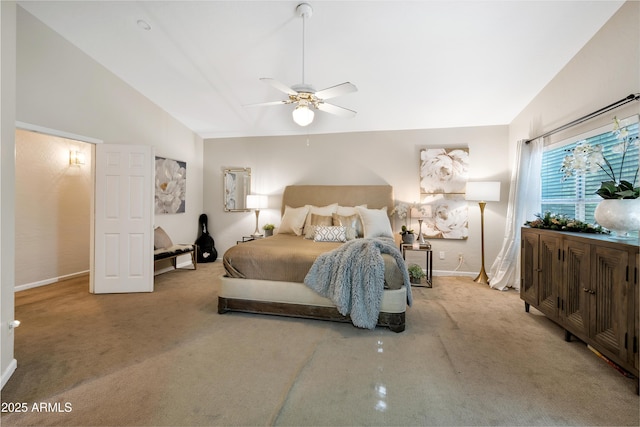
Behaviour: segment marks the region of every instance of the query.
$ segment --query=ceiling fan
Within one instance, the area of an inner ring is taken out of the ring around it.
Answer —
[[[317,91],[310,85],[305,83],[304,77],[305,67],[304,58],[305,48],[304,44],[305,30],[305,23],[307,18],[311,17],[313,10],[311,6],[307,3],[301,3],[296,7],[296,11],[303,21],[302,60],[302,83],[294,85],[290,87],[274,79],[268,78],[261,78],[260,80],[288,95],[287,99],[283,100],[256,104],[250,106],[263,106],[295,104],[295,108],[292,113],[294,122],[301,126],[306,126],[313,122],[315,109],[342,117],[349,118],[356,116],[356,112],[352,110],[332,104],[326,103],[326,100],[346,94],[357,91],[357,87],[353,84],[349,82],[342,83],[319,91]]]

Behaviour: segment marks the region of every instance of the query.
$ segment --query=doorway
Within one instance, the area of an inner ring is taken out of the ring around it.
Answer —
[[[91,214],[94,186],[93,162],[94,144],[49,133],[19,127],[16,131],[16,172],[15,223],[16,240],[15,257],[15,277],[16,291],[49,284],[75,277],[90,274]]]

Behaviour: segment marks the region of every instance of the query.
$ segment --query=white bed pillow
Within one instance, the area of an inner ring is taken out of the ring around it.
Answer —
[[[348,216],[352,215],[357,214],[357,209],[358,207],[363,208],[368,208],[367,204],[363,204],[356,207],[352,206],[338,206],[336,214],[343,216]]]
[[[331,217],[333,213],[337,212],[338,204],[336,203],[320,207],[312,205],[307,205],[304,207],[308,208],[308,211],[305,222],[305,228],[307,225],[311,225],[311,215],[313,214],[323,216],[327,216]]]
[[[369,209],[360,207],[356,207],[359,216],[363,224],[364,238],[381,237],[387,237],[394,238],[392,229],[391,228],[391,224],[387,212],[387,207],[379,209]]]
[[[298,236],[302,235],[303,230],[308,211],[308,207],[306,206],[298,208],[293,208],[289,206],[285,206],[285,209],[278,232],[280,234],[293,234]]]
[[[319,242],[346,242],[346,227],[342,226],[331,226],[317,225],[315,229],[314,241]]]

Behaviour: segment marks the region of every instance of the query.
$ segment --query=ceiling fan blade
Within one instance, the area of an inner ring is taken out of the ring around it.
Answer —
[[[292,102],[289,100],[284,100],[282,101],[276,101],[260,103],[243,105],[243,107],[259,107],[264,106],[283,105],[289,104]]]
[[[289,95],[297,95],[298,92],[278,81],[274,79],[270,78],[260,78],[260,80],[264,82],[269,84],[275,88]]]
[[[332,104],[328,104],[323,102],[317,104],[317,108],[321,111],[340,116],[346,118],[351,118],[356,116],[357,112],[346,108],[337,106]]]
[[[316,97],[323,100],[328,99],[339,96],[349,93],[357,91],[357,87],[353,84],[349,82],[346,82],[341,84],[321,90],[315,93]]]

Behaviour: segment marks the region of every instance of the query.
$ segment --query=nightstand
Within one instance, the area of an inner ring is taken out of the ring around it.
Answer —
[[[407,256],[411,256],[415,253],[421,253],[420,257],[424,256],[425,261],[424,265],[424,269],[426,273],[426,277],[422,279],[420,284],[412,284],[412,286],[421,287],[426,287],[431,288],[433,283],[432,280],[432,253],[431,244],[427,242],[418,244],[414,247],[414,244],[401,244],[400,248],[403,258],[407,262]],[[415,263],[420,265],[420,263],[416,262]]]

